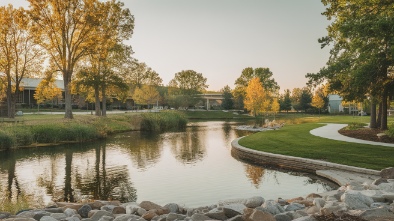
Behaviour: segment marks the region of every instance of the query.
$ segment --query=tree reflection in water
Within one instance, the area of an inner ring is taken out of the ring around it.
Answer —
[[[255,188],[259,188],[260,185],[262,181],[262,179],[266,172],[264,168],[247,164],[245,164],[245,169],[246,175],[255,187]]]
[[[199,131],[198,128],[193,126],[188,128],[186,132],[178,133],[169,133],[166,138],[168,139],[171,145],[171,151],[174,155],[177,160],[184,164],[192,164],[199,161],[203,160],[206,154],[206,148],[203,143],[205,142],[205,131]]]

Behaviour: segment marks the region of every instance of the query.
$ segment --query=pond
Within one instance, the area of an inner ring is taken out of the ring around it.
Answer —
[[[188,207],[193,207],[211,205],[223,200],[230,200],[255,196],[261,196],[267,199],[292,198],[309,194],[328,191],[337,186],[314,176],[300,173],[279,171],[252,165],[235,160],[231,155],[231,141],[245,133],[233,129],[241,123],[236,122],[214,121],[207,122],[191,122],[185,131],[156,134],[148,134],[140,132],[129,132],[116,135],[103,141],[44,148],[26,149],[0,153],[0,193],[8,193],[0,196],[14,198],[20,195],[27,195],[37,204],[45,205],[51,201],[78,201],[98,199],[128,201],[138,201],[149,200],[162,205],[169,203],[176,203]]]

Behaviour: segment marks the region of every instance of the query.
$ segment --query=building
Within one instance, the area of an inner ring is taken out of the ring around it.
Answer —
[[[328,95],[329,100],[328,107],[328,112],[331,113],[341,113],[345,110],[344,109],[342,105],[342,101],[344,99],[338,95],[334,94],[329,94],[331,95]]]

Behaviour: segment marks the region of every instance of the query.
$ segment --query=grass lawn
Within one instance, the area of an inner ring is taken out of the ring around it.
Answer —
[[[239,141],[240,145],[253,149],[273,153],[287,155],[305,158],[321,160],[347,165],[372,169],[381,170],[381,169],[394,166],[394,147],[386,147],[337,141],[318,137],[311,135],[309,131],[316,128],[324,125],[317,123],[304,123],[300,124],[287,125],[279,130],[267,131],[253,134],[244,138]],[[330,122],[340,123],[355,122],[349,117],[327,117],[324,121],[332,120]]]
[[[224,119],[222,120],[231,119],[254,119],[251,116],[242,114],[234,114],[233,112],[217,111],[192,111],[188,110],[190,111],[182,111],[188,119]]]

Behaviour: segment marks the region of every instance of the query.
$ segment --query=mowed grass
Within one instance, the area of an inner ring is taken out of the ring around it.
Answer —
[[[243,138],[239,141],[240,145],[253,149],[261,151],[298,157],[320,160],[352,166],[378,170],[385,168],[394,166],[394,147],[386,147],[382,146],[352,143],[332,140],[314,136],[310,134],[311,130],[325,125],[317,123],[304,123],[302,124],[285,125],[282,129],[256,133]],[[336,123],[345,123],[353,119],[349,117],[341,117],[341,119],[333,117],[331,120]],[[325,120],[331,119],[327,117]]]

